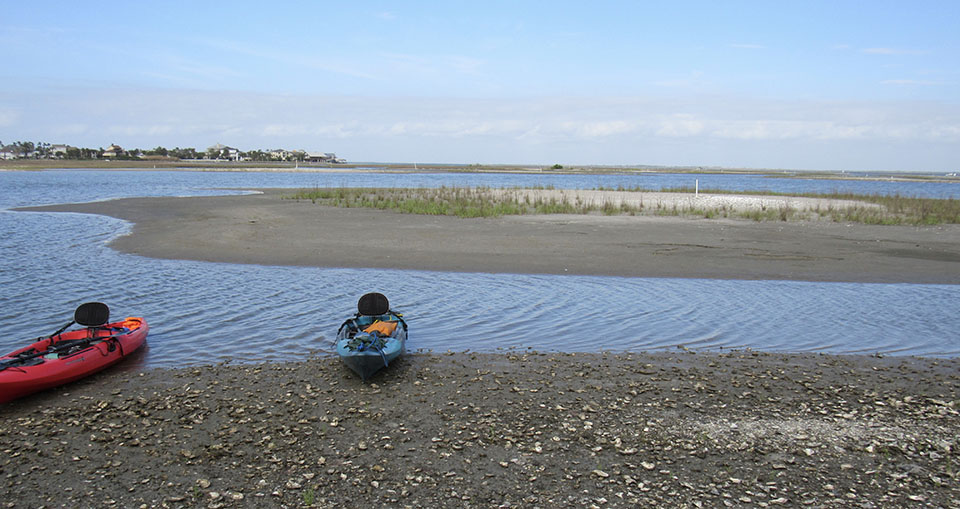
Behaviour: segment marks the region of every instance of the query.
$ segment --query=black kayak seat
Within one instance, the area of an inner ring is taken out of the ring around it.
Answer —
[[[363,295],[358,302],[358,314],[365,316],[374,316],[387,314],[389,311],[389,301],[383,294],[374,292]]]
[[[109,323],[109,309],[106,304],[99,302],[89,302],[81,305],[76,310],[74,319],[77,324],[86,327],[99,327]]]

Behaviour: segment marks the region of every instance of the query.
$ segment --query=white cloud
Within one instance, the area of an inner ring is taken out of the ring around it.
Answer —
[[[821,137],[823,132],[820,126],[815,122],[772,120],[764,119],[756,119],[752,120],[726,120],[715,123],[710,130],[710,136],[725,139],[752,140],[777,140],[794,139],[806,137]]]
[[[792,121],[772,120],[718,121],[709,129],[708,136],[717,138],[761,141],[780,140],[835,141],[864,141],[887,142],[917,141],[921,140],[943,142],[960,141],[960,127],[947,125],[939,126],[930,126],[923,120],[919,119],[912,123],[837,122],[830,120],[798,120]]]
[[[600,138],[620,135],[635,132],[635,127],[631,122],[624,120],[607,120],[605,121],[592,121],[586,122],[578,126],[577,133],[581,136],[588,138]]]
[[[125,125],[115,125],[111,126],[104,131],[109,135],[114,137],[119,136],[127,138],[143,138],[147,139],[152,137],[156,138],[171,134],[177,130],[177,126],[167,125],[133,125],[127,124]]]
[[[960,123],[952,125],[931,126],[928,133],[935,139],[954,140],[960,141]]]
[[[677,113],[664,118],[660,119],[655,134],[659,136],[674,137],[687,137],[699,135],[703,133],[706,126],[705,120],[691,114],[681,113]]]

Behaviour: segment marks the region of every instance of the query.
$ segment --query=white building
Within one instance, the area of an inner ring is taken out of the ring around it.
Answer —
[[[239,150],[235,148],[227,146],[217,143],[217,144],[208,148],[207,153],[212,157],[219,159],[225,159],[233,161],[239,160]]]
[[[330,163],[334,162],[338,162],[335,153],[311,152],[306,152],[306,161],[311,162]]]
[[[105,158],[111,158],[119,156],[124,154],[124,150],[119,146],[115,144],[112,144],[103,152],[102,157]]]

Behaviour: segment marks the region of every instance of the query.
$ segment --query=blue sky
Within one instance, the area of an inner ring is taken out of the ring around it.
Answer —
[[[723,2],[362,2],[162,2],[160,6],[129,2],[21,2],[5,7],[0,26],[0,142],[41,141],[98,147],[116,143],[126,147],[205,147],[219,142],[243,149],[281,148],[334,152],[352,161],[710,166],[842,170],[953,171],[960,169],[960,1],[916,2],[791,1]]]

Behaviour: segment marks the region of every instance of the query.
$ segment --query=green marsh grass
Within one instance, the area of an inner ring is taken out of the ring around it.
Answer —
[[[455,216],[465,218],[493,217],[530,214],[574,214],[643,215],[747,219],[757,221],[825,220],[885,225],[917,225],[960,224],[960,200],[839,193],[809,193],[793,194],[768,191],[734,191],[715,189],[700,189],[700,194],[727,194],[799,197],[863,202],[862,206],[818,208],[814,210],[802,210],[787,206],[772,207],[766,206],[756,210],[741,210],[724,205],[710,208],[692,205],[628,203],[605,202],[599,205],[585,203],[580,197],[532,197],[526,190],[553,190],[552,186],[532,189],[495,189],[487,187],[393,188],[323,188],[303,189],[285,198],[297,200],[307,200],[320,205],[350,208],[371,208],[413,214]],[[655,190],[623,187],[614,189],[597,188],[601,191],[695,193],[693,188],[685,187]]]
[[[499,217],[507,215],[540,214],[584,214],[590,211],[561,199],[521,199],[519,192],[505,195],[490,188],[456,188],[443,187],[435,189],[427,188],[404,189],[400,188],[381,189],[365,188],[319,188],[311,190],[302,190],[287,197],[296,200],[308,200],[317,204],[350,208],[359,207],[391,210],[403,213],[430,215],[447,215],[465,218],[486,217]]]

